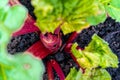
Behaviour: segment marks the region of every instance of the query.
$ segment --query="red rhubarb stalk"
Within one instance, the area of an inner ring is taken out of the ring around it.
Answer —
[[[72,53],[71,50],[72,43],[69,43],[65,48],[65,52],[69,54],[70,54],[70,55],[75,62],[75,64],[76,62],[79,67],[80,69],[81,67],[83,74],[85,69],[83,69],[78,63],[76,59]],[[78,45],[77,49],[81,49]]]
[[[53,69],[54,68],[58,75],[60,79],[61,80],[65,80],[65,76],[61,68],[57,62],[53,59],[50,60],[50,61],[52,65]]]
[[[54,80],[53,69],[52,71],[52,66],[50,61],[48,61],[46,66],[47,68],[48,79],[50,80]]]
[[[71,46],[73,42],[76,38],[78,35],[78,33],[76,31],[72,33],[68,39],[68,40],[65,45],[62,45],[66,47],[64,49],[66,53],[67,51],[69,53],[71,49]]]
[[[70,54],[73,59],[78,65],[82,70],[84,74],[84,70],[86,70],[82,68],[78,63],[76,59],[72,53],[71,50],[72,44],[74,40],[75,40],[78,35],[78,33],[77,32],[73,32],[68,39],[68,41],[66,43],[64,50],[65,52]],[[78,45],[77,49],[79,49],[84,50],[82,49],[81,49]]]
[[[27,52],[29,52],[35,56],[36,57],[40,59],[43,59],[44,58],[51,53],[46,47],[45,48],[41,41],[39,41],[34,44],[28,49],[27,48]]]
[[[65,43],[71,43],[75,40],[78,35],[78,33],[76,31],[72,33],[68,39],[69,40]]]
[[[83,74],[85,71],[85,69],[81,67],[76,59],[72,53],[69,53],[72,58],[82,71]]]

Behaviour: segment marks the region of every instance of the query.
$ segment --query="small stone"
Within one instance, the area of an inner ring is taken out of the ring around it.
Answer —
[[[55,57],[57,61],[63,61],[64,60],[64,56],[63,53],[59,53],[59,51],[56,55],[55,53]]]

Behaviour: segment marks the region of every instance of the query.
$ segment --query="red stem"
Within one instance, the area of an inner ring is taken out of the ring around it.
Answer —
[[[78,34],[77,32],[73,32],[68,39],[68,40],[65,45],[62,45],[66,47],[64,49],[66,53],[67,51],[68,53],[72,51],[69,50],[71,50],[71,46],[74,40],[77,38]]]
[[[81,68],[83,72],[83,74],[85,69],[83,69],[78,63],[75,57],[72,53],[71,51],[72,43],[68,43],[65,47],[64,51],[69,54],[70,54],[70,55],[75,62],[76,62],[80,69]],[[78,46],[77,45],[77,49],[79,49],[84,50],[82,49]]]
[[[61,80],[65,80],[65,76],[61,68],[57,62],[53,59],[50,60],[53,68],[54,68],[58,75],[60,79]]]
[[[68,39],[68,42],[67,40],[66,44],[71,43],[75,40],[78,35],[78,33],[77,32],[73,32]]]
[[[82,70],[84,74],[84,72],[85,68],[84,70],[78,63],[76,59],[72,53],[71,51],[71,47],[73,42],[78,35],[78,33],[77,32],[73,32],[68,39],[67,43],[66,41],[66,47],[65,45],[64,51],[70,54],[73,59],[78,65]],[[77,49],[79,49],[84,50],[82,49],[81,49],[78,45]]]
[[[47,69],[48,79],[50,80],[54,80],[53,69],[52,71],[52,66],[50,61],[48,61],[47,63],[47,67],[46,65]]]
[[[44,46],[40,40],[39,41],[35,43],[28,49],[26,50],[29,52],[34,55],[34,56],[40,58],[38,59],[43,59],[44,58],[48,55],[52,53],[45,47]]]
[[[83,74],[85,71],[85,69],[80,66],[75,57],[72,53],[69,53],[74,61],[76,62],[74,63],[78,63],[77,64],[82,71]]]

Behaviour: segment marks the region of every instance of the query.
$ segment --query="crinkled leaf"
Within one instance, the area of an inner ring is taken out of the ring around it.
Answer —
[[[101,62],[100,66],[104,67],[108,66],[106,67],[118,67],[118,60],[117,56],[113,53],[109,46],[109,44],[95,34],[94,36],[93,34],[92,40],[88,46],[88,47],[85,48],[85,50],[89,52],[98,53],[99,54],[101,58]]]
[[[71,68],[69,73],[65,79],[66,80],[80,80],[81,76],[82,78],[82,74],[81,70],[77,71],[74,66],[73,68]]]
[[[85,28],[89,27],[89,24],[86,19],[87,19],[87,17],[95,15],[97,16],[98,15],[100,10],[101,10],[98,5],[99,3],[99,1],[93,0],[73,0],[75,1],[69,0],[63,0],[65,1],[61,0],[32,0],[32,5],[35,7],[34,12],[37,18],[37,24],[41,31],[44,32],[54,32],[54,31],[61,23],[61,28],[64,34],[65,34],[75,31],[79,32],[80,31]]]
[[[118,67],[118,59],[116,55],[112,52],[108,45],[108,43],[103,40],[95,34],[94,36],[93,34],[92,40],[87,47],[86,46],[84,50],[78,50],[75,48],[79,45],[77,43],[73,44],[72,48],[71,50],[73,54],[76,58],[76,59],[81,67],[86,68],[94,68],[100,66],[104,68],[109,67]]]
[[[94,69],[86,69],[84,73],[82,73],[80,69],[78,72],[75,68],[72,68],[70,71],[70,72],[66,78],[65,80],[111,80],[111,77],[109,73],[104,69],[98,69],[100,68],[96,69],[98,68]]]
[[[97,69],[86,69],[84,75],[83,73],[82,78],[79,79],[81,80],[111,80],[111,77],[109,73],[104,69],[98,68],[99,69],[95,68]]]
[[[27,11],[26,10],[23,6],[17,5],[13,6],[8,10],[8,11],[5,17],[4,23],[6,27],[7,27],[11,30],[15,30],[19,28],[23,23],[25,18],[26,18],[26,15]]]
[[[23,54],[25,55],[17,55],[13,57],[14,56],[10,57],[6,57],[6,59],[5,59],[0,58],[1,59],[2,59],[2,63],[0,59],[0,74],[1,72],[0,76],[0,80],[42,80],[42,76],[44,71],[44,67],[41,61],[41,60],[34,59],[33,57],[27,54]],[[7,61],[5,62],[3,64],[3,61]],[[36,75],[33,75],[34,74]]]
[[[106,9],[110,17],[112,17],[113,19],[117,19],[115,20],[120,22],[120,0],[111,0],[110,2],[106,7]]]
[[[81,50],[77,50],[76,47],[78,46],[76,42],[72,47],[72,52],[80,66],[84,68],[89,68],[98,67],[99,61],[100,60],[97,54],[94,54],[90,52],[84,52]],[[93,59],[93,57],[94,57],[94,58]]]
[[[107,16],[106,17],[106,13],[105,9],[104,4],[103,4],[99,2],[98,6],[100,10],[99,9],[98,15],[94,15],[90,16],[87,17],[87,21],[92,25],[96,25],[100,23],[104,22]]]
[[[92,25],[96,25],[100,23],[103,23],[107,17],[106,10],[105,11],[105,6],[107,6],[111,0],[97,0],[98,2],[98,6],[99,12],[98,10],[98,15],[94,15],[90,16],[87,17],[87,21]]]
[[[89,16],[87,19],[88,22],[92,25],[98,25],[96,24],[103,23],[105,21],[106,17],[107,17],[105,13],[95,16]]]

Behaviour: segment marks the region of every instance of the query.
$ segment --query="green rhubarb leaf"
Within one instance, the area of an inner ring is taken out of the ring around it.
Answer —
[[[106,5],[108,5],[111,0],[99,0],[99,2],[105,6]]]
[[[97,54],[93,54],[89,52],[85,52],[85,54],[82,50],[78,50],[75,48],[79,45],[76,43],[74,44],[73,45],[71,50],[77,61],[82,68],[89,68],[98,67],[99,61],[99,56],[98,58]],[[93,57],[94,57],[94,58],[93,59]]]
[[[119,15],[120,11],[120,0],[111,0],[109,4],[106,6],[106,10],[108,13],[108,15],[117,21],[120,22],[120,13]]]
[[[101,56],[99,56],[101,59],[100,66],[103,67],[118,67],[118,62],[119,64],[117,56],[116,57],[115,53],[113,53],[109,46],[109,44],[95,34],[94,36],[93,34],[92,40],[88,46],[88,47],[85,48],[86,51],[89,51],[95,53],[97,53]]]
[[[23,55],[18,55],[10,57],[7,57],[7,59],[4,59],[0,60],[0,80],[42,80],[42,76],[44,71],[44,67],[41,60],[34,59],[31,55],[25,54]],[[2,61],[4,60],[5,62]],[[34,74],[36,75],[33,75]]]
[[[71,49],[72,52],[78,62],[81,67],[86,68],[95,68],[99,66],[103,68],[110,67],[118,67],[118,60],[117,56],[113,53],[109,47],[107,42],[106,42],[95,34],[94,36],[93,34],[92,40],[87,47],[86,46],[84,50],[78,50],[75,48],[79,45],[77,43],[73,44],[72,48]]]
[[[107,17],[105,12],[99,15],[93,16],[89,16],[87,19],[88,22],[92,25],[96,25],[100,23],[103,23],[106,19]]]
[[[0,31],[0,41],[1,39],[2,33]]]
[[[9,6],[4,6],[6,7],[0,8],[0,22],[2,22],[5,18],[7,12],[9,8]]]
[[[87,21],[92,25],[96,25],[100,23],[103,23],[105,20],[107,16],[106,13],[105,9],[104,4],[103,4],[99,2],[98,7],[99,10],[98,15],[92,15],[87,17]]]
[[[106,11],[105,6],[107,6],[111,0],[97,0],[98,2],[98,6],[99,12],[98,10],[98,15],[94,15],[90,16],[87,17],[87,21],[92,25],[96,25],[100,23],[102,23],[106,20],[107,16],[107,15]]]
[[[19,28],[20,28],[20,27],[23,23],[26,17],[27,10],[26,12],[26,10],[23,6],[17,5],[16,6],[12,6],[8,11],[6,14],[4,21],[4,25],[7,27],[9,28],[7,29],[13,30],[13,31]]]
[[[109,73],[104,69],[97,68],[95,69],[86,69],[84,73],[83,74],[81,70],[78,71],[74,68],[72,68],[67,76],[65,80],[111,80],[111,77]]]
[[[8,0],[0,0],[0,8],[2,8],[6,6],[8,2]]]
[[[109,73],[104,69],[100,68],[95,68],[97,69],[86,69],[85,72],[79,80],[111,80],[111,77]]]
[[[69,0],[32,0],[32,4],[34,7],[34,12],[37,18],[37,22],[36,24],[40,29],[43,33],[46,32],[54,32],[55,29],[60,25],[61,25],[61,29],[65,35],[66,34],[74,31],[80,32],[83,29],[89,27],[90,23],[87,20],[88,17],[91,16],[95,16],[93,15],[97,16],[101,13],[98,13],[101,11],[100,7],[97,5],[99,5],[99,1],[95,0],[73,0],[75,1]],[[100,19],[98,20],[102,20],[104,19]],[[100,16],[103,17],[105,16]]]
[[[8,55],[7,48],[8,43],[10,39],[10,37],[13,31],[19,28],[23,23],[27,13],[25,8],[19,5],[13,6],[11,7],[7,5],[5,7],[1,8],[0,9],[0,80],[42,80],[42,76],[44,72],[44,66],[41,60],[39,60],[28,54],[26,54],[20,53],[22,54],[11,56],[13,55]],[[1,2],[2,1],[7,1],[5,0],[0,0],[0,4]]]
[[[81,70],[77,71],[74,66],[73,68],[71,68],[69,73],[65,79],[66,80],[80,80],[81,76],[82,78],[82,74]]]
[[[8,41],[9,41],[11,33],[12,32],[8,30],[5,25],[1,22],[0,24],[0,28],[1,38],[0,37],[1,42],[0,43],[4,43],[5,41],[6,45]]]

